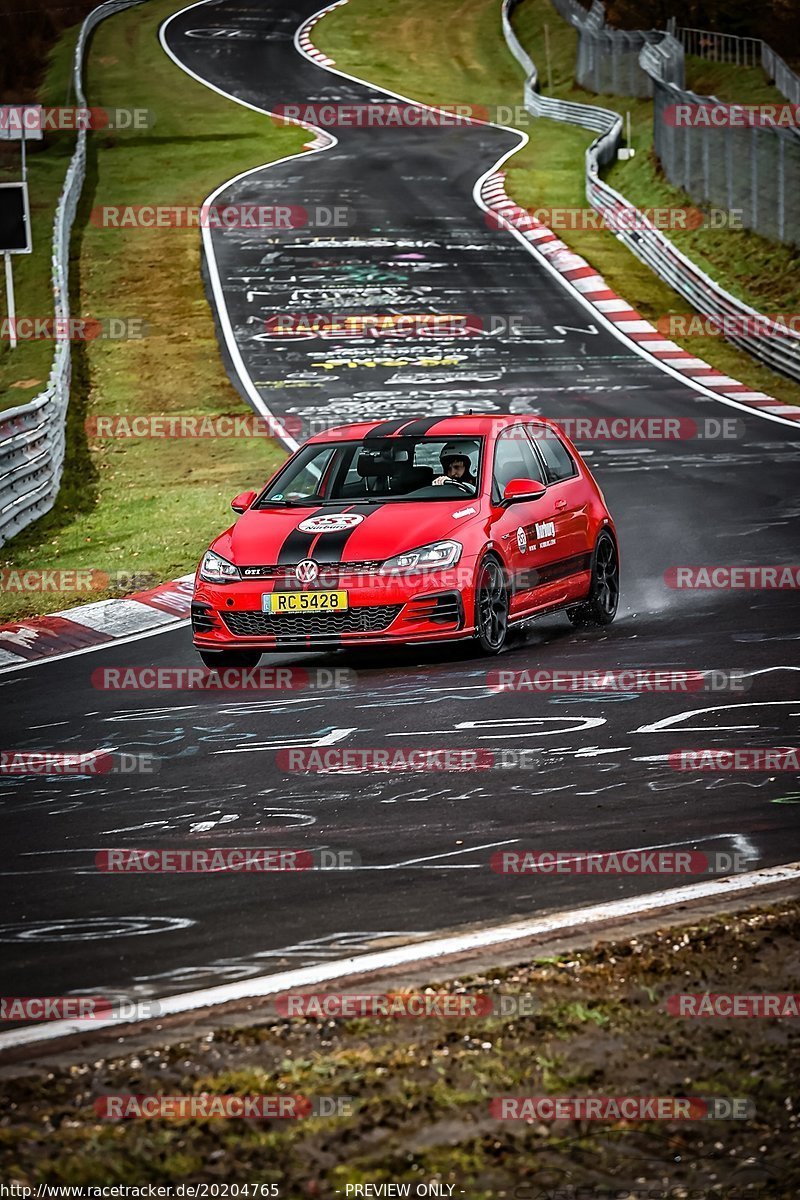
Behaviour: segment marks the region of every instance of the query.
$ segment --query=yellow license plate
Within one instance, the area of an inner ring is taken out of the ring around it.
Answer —
[[[290,614],[294,613],[344,611],[349,607],[347,590],[331,591],[281,592],[262,593],[262,611],[271,614]]]

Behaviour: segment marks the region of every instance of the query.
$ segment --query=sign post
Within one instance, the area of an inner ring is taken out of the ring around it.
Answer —
[[[7,305],[7,309],[9,321],[9,341],[11,350],[16,348],[17,342],[15,327],[15,321],[16,317],[11,254],[7,253],[7,251],[4,255],[5,263],[5,274]]]

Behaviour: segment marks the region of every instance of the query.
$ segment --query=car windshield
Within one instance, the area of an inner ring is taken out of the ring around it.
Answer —
[[[296,453],[254,505],[258,508],[278,506],[321,506],[346,502],[383,502],[411,500],[441,501],[476,496],[483,446],[481,438],[368,437],[361,441],[308,444]]]

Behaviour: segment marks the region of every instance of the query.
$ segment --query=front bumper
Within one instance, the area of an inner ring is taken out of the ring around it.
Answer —
[[[223,585],[210,584],[197,578],[192,605],[193,645],[204,650],[258,649],[269,651],[339,647],[350,645],[439,641],[468,636],[474,631],[472,587],[473,568],[462,563],[449,571],[421,572],[412,577],[392,576],[350,579],[344,574],[308,587],[265,579],[241,581]],[[270,591],[345,590],[348,594],[348,609],[341,611],[274,614],[262,613],[262,595]]]

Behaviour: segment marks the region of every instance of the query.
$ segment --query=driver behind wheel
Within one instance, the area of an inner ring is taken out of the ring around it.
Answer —
[[[469,456],[465,453],[455,443],[448,443],[443,448],[440,455],[440,461],[443,473],[432,480],[434,485],[450,484],[471,492],[476,480],[471,471],[471,461]]]

